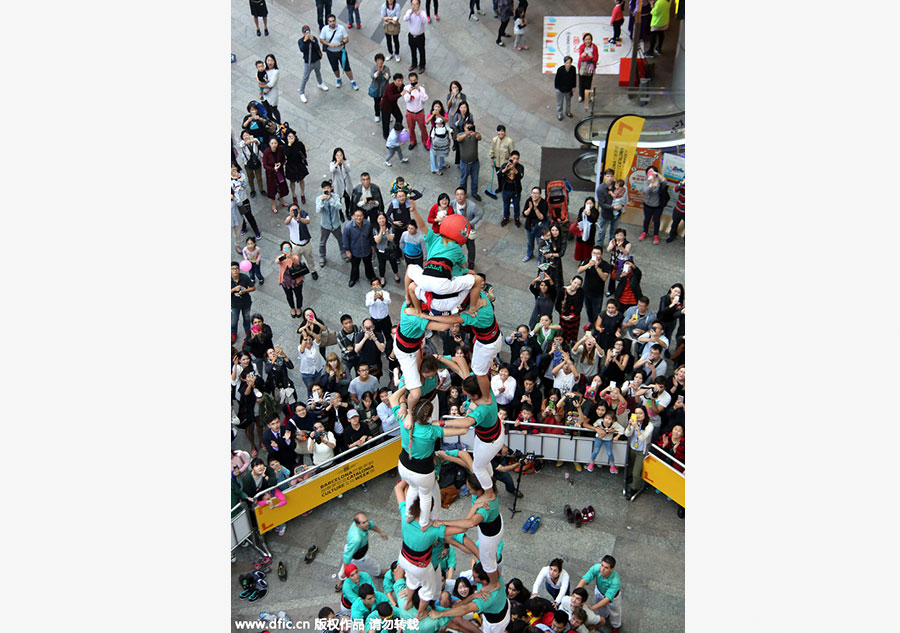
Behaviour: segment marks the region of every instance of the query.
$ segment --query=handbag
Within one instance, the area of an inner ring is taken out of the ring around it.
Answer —
[[[291,278],[297,281],[304,276],[310,273],[308,266],[302,260],[300,263],[296,264],[290,266],[287,271]]]
[[[385,34],[390,35],[398,35],[400,31],[400,27],[399,22],[391,21],[384,23],[383,28]]]
[[[249,149],[250,155],[245,164],[247,170],[255,170],[261,168],[261,162],[257,154],[251,149]]]
[[[326,347],[337,344],[337,333],[326,329],[321,333],[320,338],[320,347]]]
[[[377,85],[373,82],[369,87],[368,92],[368,96],[372,98],[377,98],[378,96],[378,89]]]

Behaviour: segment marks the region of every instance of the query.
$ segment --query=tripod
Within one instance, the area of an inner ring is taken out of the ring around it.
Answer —
[[[509,508],[511,511],[511,519],[517,513],[522,511],[517,509],[517,504],[519,496],[520,482],[521,482],[522,472],[524,469],[525,458],[520,458],[518,461],[519,467],[517,475],[516,484],[516,489],[514,495],[514,501],[513,506]]]

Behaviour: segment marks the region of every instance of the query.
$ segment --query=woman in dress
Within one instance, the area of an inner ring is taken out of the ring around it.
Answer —
[[[267,26],[267,20],[268,12],[266,2],[266,0],[249,0],[250,9],[256,29],[257,36],[261,36],[262,34],[259,27],[259,18],[263,18],[263,27],[265,31],[265,35],[268,36],[269,32]]]
[[[351,216],[351,202],[350,193],[353,187],[349,169],[349,164],[346,159],[343,149],[339,147],[333,151],[332,160],[329,165],[329,170],[332,175],[332,182],[334,193],[337,197],[343,201],[344,211],[340,212],[341,222],[346,222]]]
[[[580,323],[580,317],[584,300],[584,293],[582,287],[583,279],[579,276],[575,276],[568,286],[564,286],[558,294],[556,308],[560,315],[560,321],[564,342],[570,347],[576,340],[578,335]]]
[[[563,285],[563,263],[562,259],[567,248],[567,241],[565,236],[560,229],[558,224],[550,225],[550,234],[549,239],[545,243],[549,251],[543,254],[547,275],[551,277],[558,288]]]
[[[455,163],[458,167],[460,160],[459,142],[455,140],[457,136],[465,132],[467,124],[474,123],[474,118],[471,113],[467,101],[460,101],[458,108],[453,116],[452,123],[454,134]]]
[[[398,261],[397,252],[392,246],[394,235],[384,213],[379,213],[376,220],[376,225],[373,229],[373,235],[375,243],[377,260],[378,260],[378,272],[382,288],[386,284],[385,275],[388,262],[393,272],[395,282],[400,283],[400,278],[398,272]]]
[[[305,191],[305,177],[309,174],[308,165],[308,160],[304,144],[298,139],[295,131],[289,130],[287,133],[287,142],[284,148],[285,160],[285,175],[288,181],[292,197],[294,204],[298,204],[296,193],[296,184],[299,183],[301,194],[301,203],[306,204]]]
[[[302,275],[295,280],[289,273],[289,268],[300,264],[300,256],[292,253],[292,244],[288,241],[283,241],[280,246],[280,254],[275,263],[279,266],[279,278],[278,283],[283,288],[286,298],[291,310],[291,318],[301,318],[302,305],[303,301],[302,291],[303,279]]]
[[[612,347],[615,340],[621,336],[621,325],[625,316],[619,311],[618,304],[614,299],[609,299],[604,313],[598,315],[591,331],[597,343],[605,355],[606,351]]]
[[[277,214],[276,197],[283,207],[289,207],[283,197],[288,194],[288,188],[284,171],[285,156],[284,151],[277,138],[274,137],[269,140],[269,145],[263,154],[263,166],[266,176],[267,195],[271,201],[273,213]]]
[[[605,358],[605,365],[601,374],[604,380],[614,382],[618,385],[624,385],[626,375],[629,371],[631,366],[633,366],[634,360],[629,351],[630,347],[628,343],[622,338],[616,339],[611,348],[606,351]]]
[[[599,50],[597,46],[593,44],[593,39],[591,33],[584,33],[582,40],[584,41],[578,48],[578,102],[585,102],[585,109],[588,110],[588,105],[585,99],[585,93],[591,89],[592,81],[599,55]]]
[[[574,253],[574,258],[578,264],[586,260],[590,259],[592,250],[596,241],[599,216],[599,209],[593,197],[587,197],[579,213],[577,222],[578,230],[576,234]]]

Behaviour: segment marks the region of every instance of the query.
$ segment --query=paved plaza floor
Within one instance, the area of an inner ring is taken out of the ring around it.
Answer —
[[[614,554],[623,583],[624,632],[684,631],[684,521],[676,517],[676,505],[651,491],[630,504],[621,495],[621,481],[604,471],[574,473],[575,486],[565,486],[562,471],[551,465],[540,474],[523,477],[522,513],[511,520],[505,509],[504,579],[519,577],[529,587],[540,568],[559,555],[572,576],[580,576],[606,553]],[[348,55],[361,90],[354,92],[346,80],[339,90],[325,59],[322,72],[330,91],[320,92],[312,78],[307,87],[308,104],[301,103],[297,92],[303,61],[296,44],[303,23],[317,30],[314,0],[269,0],[269,37],[257,37],[246,0],[231,1],[232,21],[232,129],[238,132],[247,102],[257,95],[253,62],[273,52],[280,68],[280,112],[309,149],[308,204],[303,206],[312,216],[311,232],[317,249],[319,224],[314,205],[334,147],[345,149],[355,185],[361,171],[368,171],[384,193],[398,174],[424,193],[420,210],[426,212],[441,191],[452,195],[458,181],[458,169],[450,166],[442,176],[432,175],[423,145],[408,153],[410,163],[384,167],[384,146],[380,123],[374,122],[367,77],[375,52],[387,53],[377,17],[381,2],[365,0],[360,5],[363,28],[352,32]],[[542,147],[578,148],[572,130],[583,108],[573,102],[574,119],[556,120],[552,75],[540,75],[540,32],[543,15],[608,14],[610,2],[555,2],[532,0],[529,5],[528,51],[514,51],[510,39],[504,49],[494,44],[498,22],[492,18],[488,0],[481,1],[488,14],[478,22],[468,22],[468,2],[443,0],[439,20],[426,28],[428,64],[420,81],[432,99],[445,99],[451,79],[461,81],[482,135],[480,191],[489,184],[489,142],[498,123],[505,124],[526,169],[523,190],[537,184]],[[276,562],[283,559],[290,571],[287,583],[280,583],[273,572],[268,596],[252,604],[233,598],[234,619],[255,619],[258,612],[285,609],[294,620],[314,617],[321,606],[338,607],[331,574],[336,571],[348,526],[355,511],[364,510],[390,535],[387,542],[373,535],[370,550],[384,564],[398,555],[401,526],[391,490],[394,480],[384,475],[369,483],[369,493],[356,489],[289,523],[284,537],[266,536]],[[495,285],[497,322],[505,333],[528,319],[534,300],[527,287],[536,274],[535,260],[524,264],[525,229],[499,226],[502,203],[483,197],[484,219],[478,229],[476,267]],[[264,286],[253,293],[253,307],[264,315],[278,342],[292,355],[297,343],[297,320],[291,319],[274,263],[279,242],[289,238],[283,209],[273,216],[268,199],[259,195],[250,201],[262,232]],[[330,241],[327,264],[316,281],[306,277],[304,300],[330,328],[338,328],[338,315],[349,312],[358,324],[368,314],[364,305],[365,281],[348,289],[349,268]],[[656,246],[635,241],[641,228],[626,225],[643,278],[642,287],[654,306],[672,283],[684,281],[684,241]],[[594,522],[578,530],[566,523],[561,511],[566,503],[578,508],[592,503],[598,513]],[[597,77],[607,104],[618,105],[620,114],[635,110],[627,99],[617,97],[612,77]],[[238,562],[232,564],[234,586],[253,560],[250,550],[237,549]],[[537,535],[522,534],[521,525],[530,514],[541,514],[545,518]],[[401,36],[401,63],[388,62],[391,72],[407,72],[409,53],[404,30]],[[387,290],[393,294],[392,320],[398,320],[401,288],[388,276]],[[461,518],[469,504],[463,499],[444,512],[446,517]],[[313,565],[303,564],[303,553],[314,542],[320,551]],[[576,265],[569,249],[564,262],[564,278],[574,276]],[[346,26],[346,5],[336,0],[332,9]],[[571,205],[577,210],[585,194],[575,193]],[[512,501],[505,491],[500,493],[504,507]],[[235,445],[248,449],[242,432]]]

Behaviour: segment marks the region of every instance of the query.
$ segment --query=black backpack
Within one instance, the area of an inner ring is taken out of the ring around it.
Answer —
[[[660,205],[663,209],[669,204],[670,198],[668,183],[663,181],[660,185],[659,197],[660,201]]]

